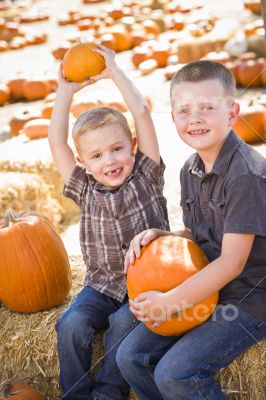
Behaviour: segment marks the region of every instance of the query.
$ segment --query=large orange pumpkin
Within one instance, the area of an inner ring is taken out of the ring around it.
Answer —
[[[81,82],[85,80],[102,72],[105,68],[105,64],[103,56],[93,50],[97,46],[87,43],[80,43],[70,48],[66,53],[63,59],[63,71],[66,78],[71,81],[77,82]]]
[[[71,287],[71,274],[68,257],[62,241],[49,219],[39,213],[32,211],[22,212],[15,217],[10,210],[5,213],[5,219],[0,221],[0,274],[1,278],[0,283],[0,301],[4,303],[11,311],[28,313],[31,312],[37,312],[54,307],[62,303],[68,294]]]
[[[15,381],[6,380],[0,384],[0,400],[8,399],[17,400],[45,400],[44,396],[38,391],[27,385],[22,384]]]
[[[128,269],[127,281],[129,298],[135,299],[138,294],[152,290],[157,290],[162,292],[166,292],[179,285],[205,267],[208,263],[206,256],[197,244],[190,240],[176,236],[169,235],[157,239],[151,242],[148,246],[144,247],[140,258],[135,261],[134,265],[130,265]],[[156,328],[151,327],[151,323],[147,323],[147,327],[156,333],[163,335],[179,335],[197,326],[207,320],[213,311],[218,299],[218,294],[215,292],[212,296],[199,304],[185,310],[181,316],[174,316],[169,320],[164,322]]]

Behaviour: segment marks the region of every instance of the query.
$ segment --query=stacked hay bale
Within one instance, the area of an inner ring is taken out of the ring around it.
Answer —
[[[0,375],[1,379],[8,379],[17,380],[36,388],[44,394],[47,400],[55,400],[60,398],[59,381],[59,368],[57,354],[55,324],[58,317],[71,302],[83,286],[83,281],[85,274],[85,267],[81,257],[71,257],[70,260],[72,268],[72,288],[70,293],[65,302],[59,307],[50,310],[32,314],[28,314],[12,313],[3,306],[0,309],[0,323],[1,329],[0,352]],[[98,370],[103,356],[102,339],[102,335],[98,335],[94,348],[94,354],[92,364],[92,373]],[[132,393],[130,400],[137,400]]]
[[[54,400],[59,399],[60,394],[58,381],[59,373],[56,345],[56,335],[54,327],[57,318],[82,288],[85,271],[84,263],[79,256],[69,258],[72,266],[73,286],[67,299],[62,306],[43,312],[28,315],[24,314],[12,313],[3,306],[0,310],[1,339],[0,344],[0,376],[9,379],[15,379],[39,389],[45,395],[47,400]],[[221,371],[218,377],[230,400],[264,400],[266,395],[266,362],[265,351],[266,340],[251,348],[247,353],[240,357],[227,368]],[[93,370],[98,368],[103,355],[102,342],[102,335],[99,335],[94,348]],[[130,399],[137,400],[136,396],[132,393]]]
[[[28,140],[22,135],[1,143],[0,168],[1,178],[3,178],[6,190],[0,197],[0,212],[2,213],[7,205],[17,211],[23,210],[28,208],[35,209],[42,212],[46,215],[56,224],[63,222],[69,222],[73,216],[78,215],[79,210],[73,202],[62,195],[63,182],[53,161],[47,138],[35,140]],[[9,190],[10,196],[6,195]]]
[[[5,212],[9,207],[16,211],[25,210],[37,210],[45,214],[56,226],[61,222],[63,210],[59,203],[51,197],[50,188],[38,174],[29,173],[7,172],[0,172],[0,215],[3,216]]]

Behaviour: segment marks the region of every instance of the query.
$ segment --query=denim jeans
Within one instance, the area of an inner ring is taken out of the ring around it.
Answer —
[[[58,319],[56,325],[58,340],[57,344],[60,368],[60,385],[63,393],[62,398],[66,400],[87,400],[91,399],[112,400],[124,400],[128,399],[130,388],[122,376],[116,364],[116,353],[118,346],[123,338],[136,324],[133,314],[128,310],[127,297],[122,304],[118,301],[99,292],[91,287],[85,286],[70,306]],[[95,334],[103,329],[107,329],[104,339],[105,351],[104,364],[101,370],[99,371],[94,380],[90,372],[92,355],[92,344],[94,340]]]
[[[223,400],[227,398],[215,379],[215,374],[222,368],[227,366],[239,355],[255,343],[266,337],[266,321],[262,321],[236,308],[232,310],[226,306],[219,305],[211,318],[203,324],[179,337],[168,337],[158,335],[148,330],[144,324],[139,324],[125,339],[120,346],[117,353],[117,363],[124,377],[133,388],[141,400]]]

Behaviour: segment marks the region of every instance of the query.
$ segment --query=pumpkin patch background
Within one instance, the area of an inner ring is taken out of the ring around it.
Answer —
[[[92,1],[88,0],[40,0],[24,2],[17,0],[4,9],[4,1],[0,5],[0,220],[10,206],[15,212],[30,209],[40,211],[51,220],[61,236],[69,256],[72,269],[72,290],[60,307],[34,314],[13,313],[1,305],[0,312],[0,379],[9,378],[31,385],[42,392],[48,400],[59,398],[58,369],[54,324],[57,317],[73,299],[82,286],[84,271],[79,245],[78,227],[79,215],[75,204],[62,196],[62,182],[53,162],[46,137],[52,110],[59,62],[71,45],[77,41],[86,42],[100,41],[117,52],[117,61],[149,99],[164,161],[166,165],[165,192],[167,198],[171,228],[177,231],[182,225],[179,197],[180,192],[178,172],[191,152],[178,138],[171,119],[169,99],[169,80],[180,65],[194,59],[205,57],[227,63],[235,75],[238,83],[238,97],[245,103],[238,125],[239,133],[266,157],[266,120],[265,116],[266,98],[266,64],[262,53],[264,36],[262,18],[245,7],[242,0],[175,1],[151,0]],[[266,396],[266,377],[265,350],[257,346],[220,374],[219,378],[230,399],[261,400]],[[97,105],[108,104],[121,110],[131,120],[121,96],[111,81],[105,80],[84,89],[74,97],[70,117],[70,129],[80,112]],[[97,365],[102,353],[100,336],[96,344],[95,361]],[[27,7],[18,10],[19,3]],[[235,57],[228,57],[228,49]]]

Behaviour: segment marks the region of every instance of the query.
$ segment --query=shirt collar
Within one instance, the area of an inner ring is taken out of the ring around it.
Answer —
[[[217,175],[224,176],[228,170],[232,157],[236,150],[243,141],[238,137],[236,133],[232,130],[226,139],[215,161],[211,172]],[[189,173],[197,176],[201,178],[204,173],[204,164],[201,158],[198,153],[195,153],[194,157],[191,162],[189,169]]]

